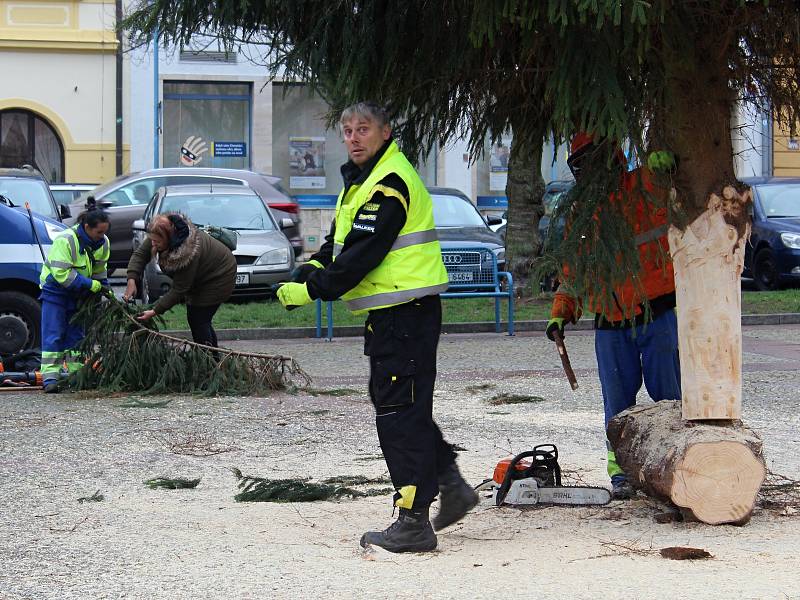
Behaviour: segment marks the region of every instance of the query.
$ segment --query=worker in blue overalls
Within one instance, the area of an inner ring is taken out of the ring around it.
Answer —
[[[54,239],[40,277],[42,309],[42,374],[45,393],[59,392],[59,381],[80,367],[78,347],[84,336],[83,328],[70,322],[77,309],[78,299],[92,293],[112,294],[108,284],[107,262],[110,254],[110,241],[105,235],[109,228],[109,216],[90,199],[86,211],[79,216],[77,224],[65,230]]]

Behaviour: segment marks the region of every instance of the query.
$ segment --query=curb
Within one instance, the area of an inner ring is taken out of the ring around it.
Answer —
[[[315,327],[295,327],[291,328],[261,328],[221,329],[216,331],[219,341],[248,341],[278,339],[315,339],[316,331]],[[800,324],[800,313],[784,313],[780,314],[742,315],[741,326]],[[463,333],[495,333],[495,322],[456,323],[443,323],[442,333],[450,334]],[[526,321],[515,321],[515,332],[546,331],[547,320],[528,320]],[[354,337],[363,335],[363,326],[338,326],[333,329],[334,337]],[[570,326],[570,330],[585,331],[593,329],[593,320],[587,319]],[[191,339],[191,332],[187,330],[168,330],[164,332],[179,337]],[[503,322],[500,334],[506,335],[507,331]],[[323,337],[326,331],[323,326]]]

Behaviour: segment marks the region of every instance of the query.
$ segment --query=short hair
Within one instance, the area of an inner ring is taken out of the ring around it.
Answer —
[[[376,102],[372,101],[363,101],[352,105],[344,109],[341,115],[340,121],[340,125],[343,125],[351,120],[354,116],[362,116],[373,121],[380,126],[390,125],[389,117],[385,108]]]

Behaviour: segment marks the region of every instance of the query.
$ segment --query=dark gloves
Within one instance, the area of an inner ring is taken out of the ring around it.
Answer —
[[[551,341],[555,341],[554,333],[557,329],[563,339],[564,335],[564,324],[565,318],[555,317],[549,320],[545,331],[546,335]]]
[[[312,272],[319,268],[322,268],[322,264],[315,260],[312,260],[296,268],[291,272],[290,279],[291,282],[300,283],[305,283]]]

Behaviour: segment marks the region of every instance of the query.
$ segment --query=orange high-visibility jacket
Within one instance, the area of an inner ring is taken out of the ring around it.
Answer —
[[[650,301],[675,291],[674,276],[667,236],[668,225],[666,208],[652,206],[640,190],[640,185],[650,194],[658,194],[652,182],[650,171],[642,168],[623,174],[622,183],[628,205],[625,211],[632,228],[638,246],[641,270],[637,277],[639,285],[635,285],[631,277],[615,288],[611,306],[602,306],[602,293],[590,294],[588,309],[595,313],[602,314],[607,321],[616,322],[634,318],[643,312],[644,295]],[[578,301],[562,287],[556,292],[550,316],[574,323],[580,316]]]

